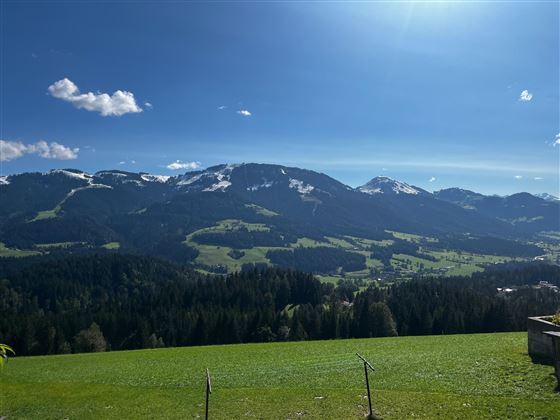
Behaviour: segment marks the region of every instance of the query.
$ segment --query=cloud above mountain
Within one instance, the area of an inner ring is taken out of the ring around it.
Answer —
[[[142,112],[142,108],[137,104],[133,93],[127,91],[117,90],[111,95],[104,93],[95,93],[91,92],[85,93],[80,93],[78,86],[66,77],[54,83],[48,87],[49,94],[55,98],[71,103],[77,108],[99,113],[103,116],[121,116],[125,114]]]
[[[519,101],[526,102],[528,102],[532,100],[533,96],[534,95],[527,90],[523,90],[520,94],[519,99]]]
[[[49,143],[43,140],[37,142],[33,144],[25,144],[18,141],[0,140],[0,161],[9,161],[20,158],[27,154],[34,154],[46,159],[67,160],[77,159],[80,148],[71,148],[55,142]]]
[[[172,170],[189,169],[191,170],[199,168],[201,165],[201,163],[197,161],[187,162],[183,162],[179,160],[175,160],[177,161],[171,163],[166,166],[167,169]]]

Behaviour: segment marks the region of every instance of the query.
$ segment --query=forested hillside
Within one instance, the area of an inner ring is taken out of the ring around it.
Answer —
[[[541,280],[560,285],[560,268],[542,264],[531,265],[524,268],[495,270],[468,277],[447,279],[418,279],[389,286],[372,286],[360,291],[354,282],[342,282],[336,286],[322,283],[309,274],[281,269],[252,269],[223,277],[203,275],[184,267],[149,257],[108,254],[71,257],[7,270],[0,276],[0,337],[20,354],[43,354],[225,343],[434,334],[524,330],[527,316],[553,312],[560,308],[560,293],[549,287],[532,288]],[[498,293],[497,287],[517,286],[513,293]]]

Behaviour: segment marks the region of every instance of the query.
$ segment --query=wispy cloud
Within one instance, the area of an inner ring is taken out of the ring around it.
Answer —
[[[514,178],[517,179],[521,179],[524,177],[521,175],[515,175]]]
[[[153,107],[152,103],[148,102],[145,102],[144,105],[146,108],[147,109],[153,109]]]
[[[242,110],[238,110],[237,113],[237,114],[248,117],[249,116],[253,115],[252,114],[250,111],[243,109]]]
[[[553,141],[553,146],[560,145],[560,133],[558,133],[555,137],[555,139]]]
[[[431,183],[435,181],[436,181],[436,177],[432,176],[428,181]]]
[[[79,148],[70,148],[56,142],[49,143],[45,141],[39,141],[33,144],[25,144],[18,141],[0,140],[0,161],[8,161],[16,159],[28,154],[35,154],[40,157],[48,159],[67,160],[76,159],[78,156]]]
[[[545,178],[537,176],[532,179],[539,181],[537,180],[542,180]]]
[[[222,106],[218,106],[217,109],[218,110],[224,110],[228,107],[224,105],[220,105]]]
[[[143,111],[137,104],[133,93],[126,91],[117,90],[111,95],[104,93],[95,93],[91,92],[85,93],[81,93],[76,85],[70,79],[65,78],[54,83],[48,87],[49,94],[54,97],[73,104],[77,108],[95,112],[99,112],[103,116],[120,116],[129,113],[138,113]]]
[[[519,99],[519,101],[526,102],[531,101],[534,95],[527,90],[523,90],[520,94]]]
[[[197,161],[187,162],[183,162],[179,160],[175,160],[177,161],[171,163],[166,166],[166,168],[172,170],[189,169],[191,170],[199,168],[201,165],[201,163]]]

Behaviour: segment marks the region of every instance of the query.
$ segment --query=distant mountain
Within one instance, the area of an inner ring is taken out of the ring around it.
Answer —
[[[483,195],[469,190],[457,188],[451,188],[433,192],[434,196],[442,200],[454,203],[466,208],[474,208],[471,203],[475,203],[480,200],[486,197]]]
[[[89,174],[76,169],[55,170],[45,173],[27,173],[2,177],[0,183],[0,241],[10,247],[28,249],[79,244],[92,247],[109,246],[147,254],[164,256],[183,262],[193,260],[197,255],[196,243],[219,244],[232,249],[251,249],[259,246],[264,254],[269,247],[292,249],[300,239],[307,238],[320,241],[327,237],[353,237],[377,240],[394,238],[387,230],[444,238],[450,235],[461,235],[510,239],[525,238],[541,230],[560,230],[558,223],[559,203],[546,201],[525,193],[502,198],[484,196],[471,191],[456,189],[443,190],[432,194],[420,188],[385,177],[376,177],[363,186],[354,189],[324,174],[304,169],[274,165],[249,163],[234,165],[220,165],[171,177],[151,174],[109,170]],[[228,220],[238,221],[236,227],[217,234],[210,230]],[[231,254],[236,258],[244,258],[241,251]],[[199,242],[192,241],[195,234]]]
[[[560,198],[556,196],[546,193],[538,193],[540,194],[535,194],[535,196],[542,199],[546,201],[551,201],[555,202],[556,201],[560,201]]]
[[[519,193],[504,197],[496,196],[487,196],[467,190],[453,188],[436,191],[433,195],[439,199],[459,205],[466,209],[474,210],[483,215],[510,223],[515,226],[518,232],[534,232],[550,230],[556,231],[560,229],[560,202],[543,199],[528,193]]]

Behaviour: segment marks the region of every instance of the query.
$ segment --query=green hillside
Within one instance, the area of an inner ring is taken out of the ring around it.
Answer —
[[[532,363],[526,352],[526,333],[410,337],[197,347],[56,356],[13,358],[1,373],[2,387],[0,413],[9,419],[30,418],[52,419],[145,418],[190,418],[204,415],[204,370],[208,366],[213,377],[214,392],[211,397],[210,418],[337,418],[361,418],[366,412],[363,370],[354,352],[359,352],[369,358],[377,369],[371,378],[375,411],[384,418],[556,418],[560,412],[560,395],[556,393],[552,367]]]

